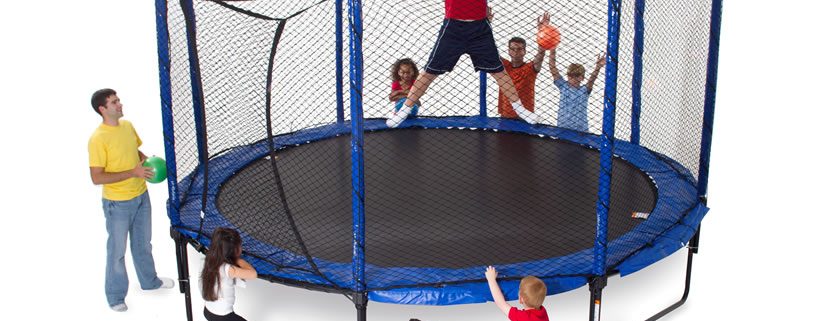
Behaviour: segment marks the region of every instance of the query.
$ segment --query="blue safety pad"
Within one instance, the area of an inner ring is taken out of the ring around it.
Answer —
[[[630,231],[608,244],[606,261],[607,271],[619,271],[624,275],[637,271],[671,254],[685,245],[708,210],[698,198],[693,176],[685,167],[668,157],[627,141],[616,140],[614,147],[614,156],[634,165],[651,178],[657,189],[657,203],[649,218]],[[367,290],[371,300],[380,302],[410,304],[445,305],[493,301],[484,278],[485,266],[456,269],[405,267],[382,267],[366,264]],[[330,262],[314,257],[314,262],[323,275],[316,275],[304,256],[261,242],[240,231],[244,249],[255,257],[246,257],[261,274],[298,283],[303,282],[349,292],[353,288],[352,263]],[[495,266],[502,273],[500,285],[507,299],[517,299],[518,280],[503,280],[504,275],[529,275],[550,276],[543,278],[551,295],[582,287],[592,275],[593,256],[591,248],[561,257],[546,258],[542,260]],[[544,125],[531,125],[518,120],[472,116],[471,117],[411,118],[401,124],[400,128],[428,128],[462,130],[484,130],[517,132],[570,142],[589,148],[599,150],[600,136]],[[204,231],[210,231],[219,226],[235,227],[220,214],[214,202],[220,186],[236,172],[257,159],[268,156],[267,142],[263,140],[255,144],[237,147],[211,159],[209,165],[209,182]],[[178,212],[181,225],[174,228],[208,246],[208,238],[199,235],[202,187],[202,169],[198,169],[178,182],[178,186],[185,196]],[[350,123],[334,123],[277,136],[274,145],[277,150],[289,148],[332,137],[351,134]],[[364,131],[389,130],[382,119],[371,119],[364,122]],[[413,275],[416,280],[423,279],[436,286],[420,286],[399,277],[403,275]],[[447,280],[467,280],[454,284],[441,284]]]

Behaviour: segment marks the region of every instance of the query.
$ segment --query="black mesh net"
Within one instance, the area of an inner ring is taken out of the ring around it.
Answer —
[[[484,265],[520,264],[525,267],[502,277],[589,275],[595,234],[600,153],[596,147],[603,127],[604,67],[596,71],[607,45],[607,1],[580,0],[567,3],[536,1],[492,1],[491,28],[500,56],[512,66],[509,73],[518,79],[529,70],[537,71],[531,95],[537,124],[532,125],[499,112],[499,77],[486,75],[486,118],[482,118],[481,78],[467,55],[461,56],[453,71],[437,77],[423,95],[418,113],[407,120],[403,129],[385,129],[383,120],[394,111],[391,68],[401,57],[413,60],[420,71],[425,68],[443,25],[445,9],[442,0],[363,1],[362,8],[363,87],[352,95],[360,95],[365,123],[364,145],[367,283],[370,289],[480,281]],[[282,280],[289,271],[302,275],[295,278],[338,288],[350,288],[352,251],[351,169],[348,6],[342,3],[341,38],[337,38],[337,7],[334,1],[197,1],[168,2],[167,22],[169,33],[174,150],[180,207],[193,207],[191,213],[179,208],[184,228],[206,238],[216,226],[229,225],[258,242],[246,242],[246,253],[272,265],[271,274]],[[633,98],[635,20],[634,1],[623,1],[618,61],[615,139],[637,143],[694,185],[698,170],[709,30],[709,3],[698,1],[662,1],[646,5],[640,99]],[[612,179],[609,237],[613,241],[641,223],[631,213],[653,211],[658,195],[652,178],[616,153]],[[583,66],[584,71],[578,83],[589,95],[580,114],[570,114],[572,127],[558,120],[563,99],[556,82],[569,81],[570,64]],[[548,11],[550,22],[562,32],[552,69],[550,51],[539,50],[536,38],[540,21]],[[526,40],[526,52],[511,50],[513,36]],[[638,249],[611,254],[609,268]],[[633,107],[640,102],[639,127],[633,125]],[[207,204],[200,221],[203,200]]]

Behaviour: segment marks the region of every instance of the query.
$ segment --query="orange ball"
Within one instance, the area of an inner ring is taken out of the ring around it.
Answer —
[[[551,50],[555,48],[560,42],[560,34],[559,30],[555,27],[551,25],[545,25],[540,27],[537,34],[537,42],[540,47],[546,50]]]

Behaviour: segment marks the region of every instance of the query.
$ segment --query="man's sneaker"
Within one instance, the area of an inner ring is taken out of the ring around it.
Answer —
[[[412,105],[410,107],[403,105],[399,110],[391,113],[386,121],[387,126],[391,128],[395,128],[399,126],[410,114],[413,109]]]
[[[173,288],[175,284],[173,280],[173,279],[163,277],[159,277],[159,278],[162,282],[160,289],[169,289]]]
[[[120,312],[124,312],[128,310],[128,308],[126,304],[124,303],[120,303],[115,305],[110,306],[110,307],[113,311]]]

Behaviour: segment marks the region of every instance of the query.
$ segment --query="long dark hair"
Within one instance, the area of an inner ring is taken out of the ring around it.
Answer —
[[[204,266],[200,277],[201,279],[203,299],[207,301],[213,301],[217,300],[218,293],[221,286],[219,279],[219,269],[224,264],[230,264],[236,266],[240,254],[241,242],[241,238],[237,231],[233,229],[220,227],[215,230],[212,236],[212,243],[206,254]]]

